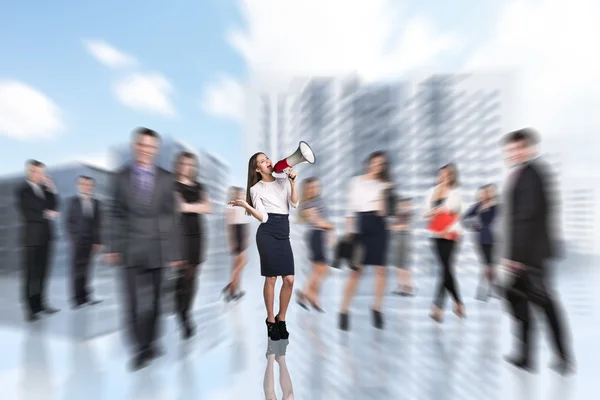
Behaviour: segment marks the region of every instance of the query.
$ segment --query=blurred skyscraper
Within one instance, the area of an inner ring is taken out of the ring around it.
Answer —
[[[501,189],[503,181],[503,163],[500,142],[502,136],[507,130],[507,121],[513,112],[510,106],[510,77],[502,75],[482,75],[456,75],[434,76],[416,85],[414,100],[414,134],[416,139],[414,164],[416,177],[412,192],[424,211],[424,195],[436,182],[436,172],[442,166],[448,163],[455,163],[458,169],[458,178],[463,198],[463,211],[474,201],[477,188],[490,183]],[[419,267],[430,269],[436,268],[437,263],[431,250],[424,222],[419,229],[416,254],[416,262]],[[456,264],[458,269],[478,270],[480,262],[478,255],[473,246],[474,241],[467,235],[467,240],[462,241]]]
[[[378,150],[384,150],[390,158],[391,176],[399,195],[413,197],[418,208],[416,218],[423,212],[424,193],[434,185],[437,168],[452,161],[457,164],[465,205],[473,201],[476,188],[491,182],[501,187],[503,170],[499,141],[506,128],[506,115],[510,113],[510,90],[503,90],[511,83],[510,77],[502,75],[448,75],[435,76],[420,82],[362,82],[355,76],[311,78],[298,78],[285,88],[253,87],[249,93],[247,133],[248,155],[263,149],[271,149],[274,153],[269,154],[275,161],[292,153],[301,139],[308,142],[316,153],[317,164],[298,167],[301,177],[318,176],[324,189],[322,195],[329,210],[330,217],[342,232],[347,200],[346,189],[351,177],[364,172],[367,155]],[[424,223],[418,224],[415,265],[418,269],[432,271],[436,264],[431,252]],[[466,240],[457,267],[462,268],[478,268],[479,262],[471,247],[470,240]],[[292,225],[292,240],[302,229]]]

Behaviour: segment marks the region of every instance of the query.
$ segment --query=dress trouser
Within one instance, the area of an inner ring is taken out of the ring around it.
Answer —
[[[434,303],[438,308],[442,309],[444,306],[446,290],[450,293],[456,303],[462,304],[453,268],[454,255],[454,251],[456,247],[456,241],[440,238],[435,238],[434,240],[436,252],[441,265],[441,275],[438,282],[437,294]]]
[[[45,293],[47,285],[46,282],[48,274],[49,264],[49,258],[50,242],[43,245],[33,246],[26,246],[24,249],[24,265],[22,286],[22,296],[29,312],[34,313],[41,312],[46,305]]]
[[[91,255],[92,249],[92,238],[83,237],[73,244],[72,279],[72,284],[73,296],[72,300],[74,304],[83,304],[90,300],[89,280]]]
[[[149,349],[157,339],[159,331],[160,301],[163,272],[162,268],[128,267],[124,269],[125,293],[127,324],[129,337],[133,344],[136,351],[144,351]]]
[[[198,265],[191,265],[189,264],[182,268],[181,268],[177,277],[175,297],[176,301],[177,314],[182,322],[187,322],[189,319],[189,313],[193,303],[197,290],[197,275]]]
[[[538,268],[526,267],[525,271],[515,277],[513,281],[507,289],[506,297],[511,311],[518,324],[518,337],[521,341],[520,356],[529,361],[532,357],[532,338],[534,326],[534,321],[532,317],[530,304],[535,305],[543,311],[549,324],[554,348],[560,358],[564,358],[569,355],[564,334],[564,317],[557,300],[552,294],[547,282],[546,272],[544,268]]]

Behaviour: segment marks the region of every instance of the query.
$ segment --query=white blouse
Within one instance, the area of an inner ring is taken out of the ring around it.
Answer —
[[[354,217],[355,213],[364,212],[380,211],[382,207],[383,192],[387,187],[386,183],[379,180],[367,179],[363,176],[358,176],[353,178],[350,184],[347,213],[347,217]]]
[[[261,213],[262,217],[262,224],[268,220],[268,213],[283,214],[289,214],[289,208],[290,204],[294,208],[298,207],[298,202],[294,203],[291,202],[291,184],[288,177],[277,178],[272,182],[259,181],[255,185],[251,187],[250,192],[253,205],[255,209]]]
[[[226,209],[226,214],[225,216],[227,225],[239,225],[249,223],[249,218],[246,214],[246,209],[239,207],[232,207]]]
[[[445,200],[440,204],[446,206],[451,212],[460,215],[462,211],[462,200],[460,188],[453,188],[448,191],[448,194]],[[425,203],[424,205],[425,213],[429,212],[432,208],[433,198],[435,191],[436,187],[430,189],[425,197]],[[450,227],[449,231],[459,234],[462,232],[460,221],[459,217],[456,222]],[[436,236],[436,234],[432,232],[432,236]]]

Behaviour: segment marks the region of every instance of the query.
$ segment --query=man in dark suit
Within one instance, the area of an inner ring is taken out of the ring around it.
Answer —
[[[162,352],[156,344],[160,307],[160,298],[163,268],[167,264],[175,268],[183,265],[182,236],[180,222],[179,205],[175,195],[175,175],[155,165],[155,158],[159,150],[160,138],[155,131],[145,128],[138,128],[134,133],[133,143],[134,161],[132,165],[125,166],[116,174],[113,189],[113,205],[111,214],[109,247],[106,262],[113,265],[124,264],[125,295],[128,320],[129,336],[134,346],[134,356],[131,367],[135,370],[145,367]]]
[[[99,201],[93,197],[95,180],[87,176],[79,176],[78,181],[78,190],[79,194],[70,200],[66,220],[66,228],[72,248],[72,265],[71,276],[73,292],[72,303],[74,308],[79,308],[87,304],[92,305],[99,304],[100,300],[92,299],[89,287],[90,263],[92,254],[96,253],[101,247],[100,229],[102,216]]]
[[[16,193],[17,207],[21,217],[22,225],[22,233],[21,244],[23,248],[23,298],[26,305],[26,319],[31,322],[39,319],[39,313],[54,314],[60,310],[48,306],[46,298],[46,282],[49,272],[49,266],[51,245],[54,235],[53,220],[58,217],[59,198],[52,180],[46,173],[43,163],[36,160],[29,160],[26,164],[26,180],[17,189]]]
[[[512,274],[512,281],[506,291],[506,296],[512,313],[518,325],[518,333],[521,344],[516,356],[506,357],[507,361],[521,369],[530,370],[535,369],[532,345],[533,321],[531,317],[531,304],[541,308],[546,315],[552,334],[557,360],[552,366],[558,373],[565,374],[571,372],[574,364],[565,339],[564,319],[559,307],[559,303],[551,288],[547,261],[554,256],[552,228],[552,207],[550,203],[551,181],[548,176],[549,170],[541,160],[534,158],[539,137],[533,129],[528,128],[509,133],[504,141],[504,151],[507,164],[513,168],[508,184],[507,199],[507,235],[508,253],[503,263]]]

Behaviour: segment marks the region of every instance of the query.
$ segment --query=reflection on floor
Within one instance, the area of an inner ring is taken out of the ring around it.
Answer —
[[[368,310],[373,281],[367,273],[353,308],[351,333],[337,331],[336,312],[346,272],[333,272],[323,289],[325,314],[307,312],[292,304],[287,321],[291,334],[289,342],[269,343],[266,338],[261,283],[256,262],[252,260],[246,271],[244,285],[248,295],[238,304],[226,306],[217,298],[227,276],[227,267],[204,268],[195,311],[199,334],[189,342],[182,342],[173,317],[165,318],[162,342],[168,353],[146,369],[136,373],[127,372],[128,355],[121,336],[119,299],[115,275],[107,274],[96,279],[97,296],[106,299],[102,304],[75,311],[68,309],[65,278],[54,278],[51,289],[53,304],[63,309],[60,313],[32,324],[26,324],[16,304],[18,282],[16,277],[0,278],[1,307],[0,312],[0,386],[2,399],[104,399],[108,400],[131,399],[299,399],[412,399],[416,400],[471,399],[595,399],[595,364],[600,358],[598,331],[600,316],[597,312],[598,295],[593,292],[598,279],[594,266],[566,266],[557,278],[562,299],[569,314],[578,362],[578,374],[571,378],[561,378],[545,367],[550,355],[546,340],[540,340],[540,372],[535,375],[525,374],[506,365],[501,359],[511,346],[510,324],[498,301],[482,303],[473,300],[477,278],[472,275],[460,276],[460,282],[469,318],[460,322],[449,312],[443,325],[434,325],[427,315],[435,279],[425,276],[417,277],[421,289],[416,298],[389,297],[386,301],[386,329],[379,332],[370,326]],[[297,285],[304,283],[299,270]]]

